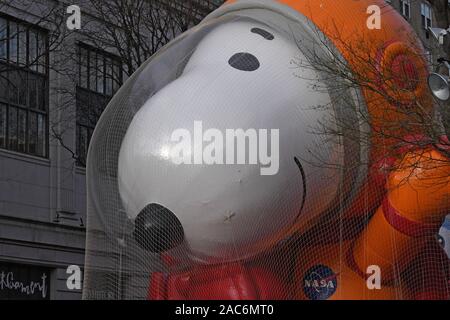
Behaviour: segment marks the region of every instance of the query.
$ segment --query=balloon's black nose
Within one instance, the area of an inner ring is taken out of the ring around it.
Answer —
[[[181,243],[184,238],[184,233],[182,225],[176,216],[169,209],[157,204],[149,204],[140,212],[135,221],[134,237],[139,246],[148,251],[155,253],[160,253],[172,249]]]

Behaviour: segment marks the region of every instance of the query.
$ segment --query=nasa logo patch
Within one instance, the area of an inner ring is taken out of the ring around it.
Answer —
[[[336,292],[337,286],[337,276],[332,269],[326,266],[322,265],[316,265],[308,270],[305,275],[303,279],[303,286],[305,295],[311,300],[326,300],[332,296]]]

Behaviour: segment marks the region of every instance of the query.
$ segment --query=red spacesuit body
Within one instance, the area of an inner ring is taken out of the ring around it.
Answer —
[[[274,272],[263,266],[257,266],[247,263],[236,263],[198,267],[185,272],[170,274],[156,273],[152,274],[149,289],[149,294],[148,298],[151,300],[284,300],[288,298],[289,291],[285,283]]]

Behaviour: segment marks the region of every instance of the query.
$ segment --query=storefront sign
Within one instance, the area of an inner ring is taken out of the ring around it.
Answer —
[[[49,294],[50,284],[49,279],[50,273],[48,269],[25,265],[6,264],[0,263],[0,300],[49,300]]]

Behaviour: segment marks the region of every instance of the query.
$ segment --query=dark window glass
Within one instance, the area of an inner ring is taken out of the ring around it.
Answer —
[[[84,160],[85,159],[86,159],[88,147],[88,130],[87,128],[83,126],[79,126],[78,131],[79,129],[79,134],[78,153],[79,157]]]
[[[46,145],[46,125],[45,118],[42,114],[38,114],[37,127],[37,135],[38,133],[37,142],[37,149],[36,154],[39,156],[43,156],[45,155]]]
[[[88,88],[88,51],[85,49],[80,47],[80,63],[79,86],[83,88]]]
[[[38,71],[37,64],[38,66],[38,35],[35,31],[30,31],[29,34],[29,61],[30,69],[34,71]]]
[[[47,40],[45,35],[41,33],[38,33],[38,44],[37,42],[38,50],[38,72],[41,73],[45,73],[46,71],[47,51],[48,53],[47,46]]]
[[[29,119],[28,123],[29,127],[28,134],[28,152],[31,154],[37,154],[38,147],[37,146],[37,131],[38,133],[37,126],[37,117],[36,113],[30,111],[29,115]]]
[[[85,45],[79,45],[79,76],[76,99],[77,101],[77,128],[76,132],[77,140],[77,154],[80,160],[78,165],[85,165],[87,152],[92,134],[99,119],[102,113],[114,94],[120,87],[122,83],[122,71],[120,59],[100,50],[95,49]]]
[[[89,125],[92,129],[96,125],[100,117],[109,101],[110,100],[106,97],[101,95],[91,95],[89,110],[90,112],[90,121]]]
[[[33,74],[32,73],[29,77],[28,82],[28,99],[29,107],[32,108],[36,108],[38,99],[37,95],[38,93],[38,87],[37,85],[38,81],[39,81],[37,76]]]
[[[77,92],[77,121],[80,125],[87,126],[89,123],[89,91],[82,89],[78,89]]]
[[[18,63],[22,66],[28,65],[27,64],[27,31],[23,25],[19,25],[18,30]]]
[[[19,71],[15,69],[13,70],[8,71],[8,78],[9,98],[9,102],[14,104],[18,104],[19,90]]]
[[[99,93],[104,93],[105,72],[104,71],[104,56],[99,54],[97,56],[97,90],[95,90]]]
[[[46,84],[45,80],[41,77],[39,78],[38,78],[36,83],[37,87],[36,91],[37,93],[36,97],[37,103],[36,108],[42,111],[45,111],[47,105],[46,101],[47,97]]]
[[[8,42],[7,33],[7,22],[5,19],[1,18],[0,19],[0,59],[2,60],[6,60],[7,58],[7,40]]]
[[[89,63],[89,75],[90,77],[89,82],[90,84],[89,89],[92,91],[96,92],[97,90],[97,78],[96,74],[97,64],[97,60],[96,53],[94,52],[90,52],[89,58],[90,56]]]
[[[113,66],[112,61],[110,58],[106,58],[106,64],[105,68],[106,76],[105,82],[106,80],[105,89],[105,95],[110,96],[113,94]]]
[[[5,148],[6,144],[7,121],[7,106],[3,104],[0,104],[0,146],[1,148]]]
[[[122,69],[120,65],[116,61],[113,65],[113,91],[116,93],[122,84]]]
[[[18,147],[17,151],[22,152],[26,152],[26,122],[27,114],[26,110],[20,109],[19,108],[18,115]]]
[[[428,30],[429,27],[432,27],[431,23],[432,11],[431,7],[427,4],[426,3],[422,3],[421,6],[421,17],[422,27]]]
[[[23,106],[27,106],[27,73],[23,71],[19,71],[17,77],[18,75],[18,81],[17,85],[18,91],[18,104]]]
[[[7,66],[0,64],[0,101],[7,102],[8,100],[8,94],[9,96],[8,90],[9,86],[8,81],[8,73]]]
[[[8,131],[9,137],[8,146],[10,150],[17,151],[18,143],[18,124],[17,113],[17,109],[11,106],[9,106],[8,121]]]
[[[25,106],[27,105],[27,82],[26,77],[27,73],[17,69],[13,69],[8,72],[8,77],[7,81],[9,85],[9,98],[10,103]]]
[[[10,21],[9,24],[9,61],[12,63],[17,63],[18,59],[18,34],[19,36],[18,24]]]

